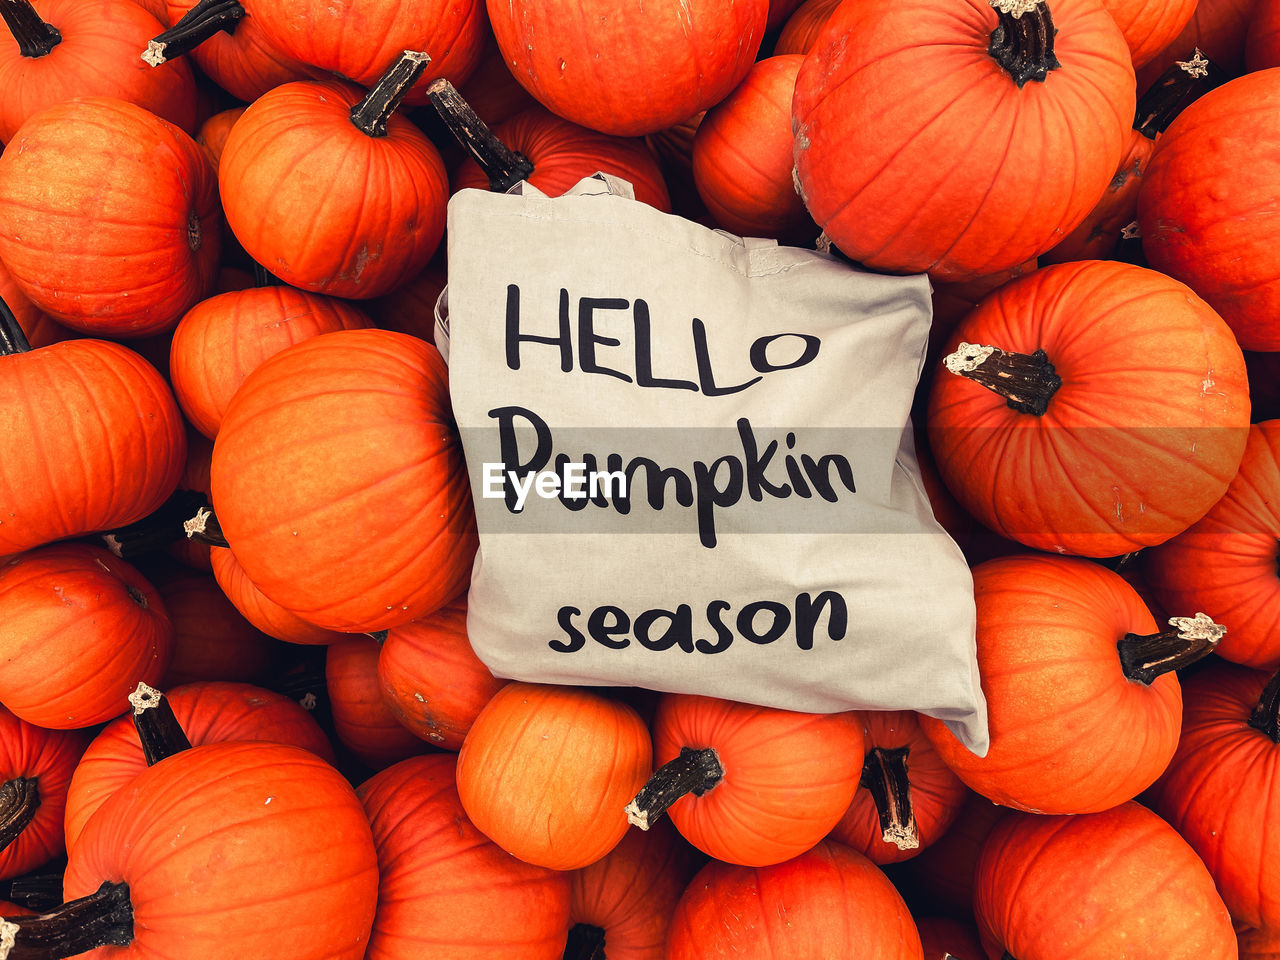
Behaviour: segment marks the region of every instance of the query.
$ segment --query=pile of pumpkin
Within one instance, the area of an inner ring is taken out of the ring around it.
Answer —
[[[1280,0],[732,0],[656,0],[596,9],[578,0],[478,4],[472,0],[0,0],[0,473],[0,894],[0,958],[145,956],[158,958],[640,960],[875,958],[1280,958],[1280,427],[1279,350]],[[978,662],[990,716],[991,750],[973,756],[935,719],[894,711],[814,716],[683,695],[536,685],[493,678],[466,643],[466,590],[477,545],[467,476],[432,335],[450,191],[530,181],[552,196],[599,169],[631,181],[639,200],[736,233],[817,246],[881,272],[929,272],[935,287],[935,326],[916,411],[921,461],[937,515],[974,564]]]

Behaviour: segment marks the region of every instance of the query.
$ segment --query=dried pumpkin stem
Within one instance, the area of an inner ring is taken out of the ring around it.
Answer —
[[[30,823],[40,806],[40,796],[37,778],[17,777],[0,784],[0,850],[9,847]]]
[[[366,135],[372,137],[386,137],[388,120],[413,85],[423,74],[431,60],[427,53],[405,50],[397,61],[382,76],[359,103],[351,108],[350,117],[353,124]]]
[[[209,504],[204,492],[178,489],[155,512],[134,523],[102,535],[103,540],[109,550],[117,556],[127,560],[164,548],[186,536],[184,522],[202,508],[208,509]]]
[[[1175,617],[1168,619],[1171,629],[1150,635],[1126,634],[1117,644],[1124,674],[1128,679],[1147,685],[1163,674],[1185,667],[1211,653],[1227,629],[1215,623],[1205,613],[1198,613],[1193,617]]]
[[[105,881],[94,894],[65,903],[48,913],[38,916],[0,919],[0,960],[63,960],[102,946],[126,946],[132,942],[134,935],[133,911],[127,884]]]
[[[61,904],[65,869],[65,858],[60,863],[40,868],[41,872],[28,874],[13,879],[4,884],[0,884],[0,899],[6,900],[30,910],[42,912],[52,909]]]
[[[1050,400],[1063,383],[1042,348],[1031,354],[1008,352],[997,347],[972,344],[962,342],[956,351],[943,359],[948,372],[969,379],[1003,397],[1010,408],[1020,412],[1040,416],[1046,413]]]
[[[183,529],[186,537],[201,543],[224,548],[230,546],[223,533],[216,516],[210,507],[199,507],[193,517],[183,522]]]
[[[582,923],[576,923],[569,931],[562,960],[606,960],[605,945],[605,931],[597,925]]]
[[[54,27],[43,20],[28,0],[0,0],[0,13],[18,45],[20,54],[28,58],[39,58],[48,54],[63,40],[60,32]]]
[[[725,774],[714,748],[697,749],[681,746],[679,755],[656,770],[633,800],[626,806],[625,811],[629,823],[645,831],[675,802],[687,793],[700,796],[717,785]]]
[[[876,806],[884,842],[893,844],[900,850],[916,849],[920,846],[918,828],[912,804],[907,765],[909,748],[905,747],[890,749],[875,746],[866,756],[859,785],[869,791]]]
[[[13,311],[4,301],[0,298],[0,356],[14,355],[21,353],[30,352],[32,348]]]
[[[489,191],[505,193],[517,183],[528,178],[533,172],[533,165],[522,153],[512,150],[498,139],[447,79],[441,78],[432,82],[427,89],[427,97],[458,143],[470,154],[489,180]]]
[[[173,26],[149,41],[146,50],[140,55],[143,61],[154,67],[189,52],[221,31],[233,34],[245,11],[239,0],[200,0]]]
[[[1247,721],[1249,726],[1265,734],[1274,742],[1280,744],[1280,672],[1277,672],[1266,685],[1259,700]]]
[[[1227,78],[1221,68],[1195,47],[1186,61],[1177,61],[1164,71],[1138,101],[1133,128],[1151,141],[1164,132],[1180,112],[1201,96],[1225,82]]]
[[[192,748],[164,693],[140,682],[134,692],[129,695],[129,701],[132,707],[132,718],[141,743],[147,765],[151,766],[175,754]]]
[[[1029,81],[1045,82],[1048,72],[1061,66],[1054,52],[1054,39],[1056,32],[1047,3],[1033,0],[989,0],[998,15],[998,25],[990,35],[988,52],[1011,77],[1020,89]]]

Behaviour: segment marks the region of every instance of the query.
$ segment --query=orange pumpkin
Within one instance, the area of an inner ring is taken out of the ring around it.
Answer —
[[[339,740],[355,757],[372,769],[380,770],[426,751],[425,743],[399,722],[383,699],[377,673],[380,644],[370,636],[355,636],[328,646],[325,651],[325,676],[335,732]]]

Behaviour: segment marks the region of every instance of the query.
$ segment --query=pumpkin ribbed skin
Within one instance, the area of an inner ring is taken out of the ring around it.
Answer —
[[[793,105],[796,168],[800,191],[813,218],[844,253],[874,269],[891,272],[928,272],[937,279],[959,280],[1000,272],[1048,249],[1079,224],[1097,202],[1116,169],[1135,108],[1134,82],[1128,49],[1114,21],[1101,5],[1087,0],[1052,0],[1049,5],[1057,32],[1053,45],[1062,67],[1020,88],[987,51],[998,17],[985,0],[926,0],[911,4],[844,3],[833,13],[799,73]]]
[[[0,359],[0,457],[0,558],[52,541],[134,523],[160,506],[176,486],[184,464],[186,444],[181,415],[166,383],[151,365],[125,346],[94,340],[72,340]]]
[[[64,885],[67,899],[86,896],[107,880],[127,883],[134,914],[134,942],[128,947],[102,947],[84,955],[92,960],[114,960],[130,956],[172,960],[228,955],[250,960],[358,960],[364,955],[377,901],[377,861],[369,824],[351,786],[329,764],[297,746],[261,742],[203,744],[175,755],[145,770],[114,795],[89,820],[69,856]]]
[[[329,645],[326,650],[325,674],[335,733],[344,746],[362,762],[372,769],[381,769],[426,751],[423,742],[400,723],[383,699],[377,673],[380,645],[370,636],[357,636]]]
[[[1236,925],[1280,930],[1280,835],[1270,827],[1280,816],[1280,745],[1264,732],[1249,725],[1249,719],[1263,693],[1270,675],[1223,663],[1214,663],[1185,680],[1182,736],[1172,761],[1149,795],[1152,808],[1182,835],[1205,863]]]
[[[237,21],[233,32],[220,31],[197,46],[191,53],[204,74],[237,99],[251,102],[275,87],[287,82],[309,79],[313,72],[305,65],[281,53],[266,39],[253,9],[246,7],[244,15]],[[176,24],[196,4],[198,0],[160,0],[166,8],[167,25]]]
[[[807,54],[813,46],[830,16],[842,0],[806,0],[787,20],[780,33],[774,49],[774,55]]]
[[[352,123],[349,114],[366,92],[350,83],[320,81],[283,84],[257,99],[233,126],[226,140],[217,175],[227,222],[249,255],[286,283],[312,292],[363,299],[385,294],[420,271],[431,258],[443,234],[449,180],[437,149],[412,123],[396,113],[388,119],[386,136],[368,136]]]
[[[724,773],[722,780],[700,796],[685,794],[667,812],[680,833],[693,845],[715,859],[752,866],[781,862],[807,851],[834,827],[855,796],[865,751],[862,721],[854,711],[832,714],[799,713],[693,695],[667,694],[660,699],[652,726],[655,767],[677,758],[682,747],[714,749]]]
[[[596,862],[570,874],[571,892],[570,924],[596,926],[603,932],[609,960],[665,960],[665,944],[674,909],[695,869],[695,854],[666,820],[660,820],[645,831],[629,830],[611,852]]]
[[[565,874],[519,861],[487,838],[469,820],[457,793],[453,755],[432,755],[405,760],[367,780],[357,791],[371,822],[380,864],[380,901],[366,960],[506,960],[560,960],[569,922],[569,878]]]
[[[1237,931],[1237,935],[1239,951],[1239,960],[1278,960],[1280,956],[1280,930],[1243,929]]]
[[[141,60],[138,53],[164,25],[130,0],[34,0],[33,5],[44,21],[60,32],[62,39],[46,56],[24,58],[9,31],[0,26],[0,87],[6,94],[0,101],[0,142],[8,143],[25,120],[47,106],[77,97],[92,96],[112,97],[132,102],[189,132],[194,129],[196,100],[194,79],[188,66],[178,61],[154,69]]]
[[[196,138],[198,143],[204,148],[216,174],[226,139],[233,125],[245,111],[246,107],[237,107],[218,112],[202,124]],[[252,278],[246,287],[253,287]],[[222,287],[222,280],[220,276],[218,286]]]
[[[333,73],[370,87],[404,50],[425,51],[432,57],[427,76],[416,83],[404,102],[418,105],[426,102],[425,89],[431,78],[445,77],[459,87],[477,67],[487,35],[483,1],[479,0],[351,0],[336,5],[325,0],[258,0],[251,10],[265,38],[283,53],[324,72]]]
[[[0,705],[0,784],[16,778],[37,779],[39,805],[30,821],[10,844],[0,852],[0,880],[17,877],[45,864],[64,853],[62,826],[70,781],[88,741],[79,731],[51,731],[23,721]]]
[[[0,157],[0,257],[15,281],[37,307],[73,328],[110,337],[142,337],[171,328],[190,305],[209,292],[216,277],[221,225],[215,178],[204,151],[182,130],[129,102],[88,96],[49,107],[27,121]]]
[[[735,90],[723,101],[708,111],[697,130],[692,149],[692,172],[699,194],[718,225],[738,235],[774,238],[787,242],[809,241],[819,232],[797,195],[792,180],[791,102],[797,74],[804,59],[799,56],[774,56],[756,63]]]
[[[748,72],[764,36],[769,0],[691,0],[678,4],[645,4],[640,0],[617,4],[595,16],[586,16],[578,0],[545,0],[510,3],[491,0],[487,5],[493,33],[515,79],[550,111],[591,129],[622,136],[644,135],[678,123],[722,100]],[[627,50],[626,57],[599,52]]]
[[[129,709],[127,698],[139,682],[158,683],[170,661],[173,629],[159,594],[133,567],[100,547],[70,543],[51,545],[25,553],[0,567],[0,609],[4,609],[4,629],[0,636],[0,701],[23,720],[52,729],[82,728],[114,718]]]
[[[268,286],[218,295],[200,303],[187,312],[174,331],[170,363],[170,376],[176,398],[188,420],[210,439],[216,436],[228,403],[245,376],[268,358],[294,343],[322,333],[370,326],[368,319],[360,309],[337,300],[283,286]]]
[[[1143,251],[1152,267],[1183,281],[1224,317],[1243,349],[1270,351],[1280,349],[1280,260],[1276,250],[1280,234],[1280,219],[1274,215],[1274,182],[1280,159],[1273,145],[1280,139],[1280,72],[1279,68],[1246,75],[1207,93],[1184,110],[1161,137],[1148,164],[1138,205]]]
[[[1245,62],[1247,70],[1251,72],[1280,66],[1280,4],[1272,0],[1259,0],[1247,26],[1245,49]]]
[[[823,841],[811,850],[786,862],[757,869],[711,861],[694,877],[676,908],[665,960],[707,960],[731,956],[743,960],[791,960],[795,958],[873,957],[877,960],[922,960],[920,938],[904,902],[885,876],[865,857],[833,841]]]
[[[334,759],[333,748],[315,720],[299,704],[277,693],[248,684],[225,682],[200,682],[168,689],[165,696],[186,736],[192,745],[249,740],[294,744],[331,763]],[[137,731],[129,715],[114,719],[92,740],[70,779],[64,827],[67,848],[73,847],[92,814],[111,796],[147,768]]]
[[[1197,48],[1230,75],[1239,74],[1243,66],[1246,32],[1259,0],[1198,0],[1192,15],[1176,38],[1137,72],[1137,87],[1140,92],[1148,89],[1164,70],[1178,61],[1186,61]]]
[[[1230,919],[1206,869],[1186,842],[1156,815],[1132,801],[1105,812],[1069,817],[1047,817],[1016,813],[1008,815],[993,829],[980,857],[974,905],[980,935],[989,958],[999,956],[1003,949],[1020,960],[1047,960],[1058,957],[1098,960],[1122,956],[1134,960],[1237,960],[1236,942]]]
[[[267,597],[309,622],[330,630],[361,632],[390,628],[432,612],[463,591],[469,582],[476,540],[467,474],[449,406],[445,366],[435,348],[407,335],[373,329],[332,332],[294,345],[267,360],[247,377],[232,400],[215,444],[212,471],[213,501],[225,535],[247,575]]]
[[[497,692],[476,718],[457,758],[458,793],[470,820],[504,850],[527,862],[559,870],[579,869],[601,858],[615,847],[629,827],[624,809],[652,770],[652,747],[646,726],[634,708],[583,688],[512,682]]]
[[[582,179],[600,171],[620,177],[633,185],[635,198],[665,212],[671,212],[671,203],[662,173],[654,156],[641,140],[616,137],[583,127],[554,115],[538,104],[494,126],[493,133],[510,148],[524,154],[535,167],[527,181],[550,197],[560,196]],[[488,179],[472,159],[466,159],[453,178],[453,191],[468,187],[488,189]]]
[[[509,682],[493,676],[471,649],[466,632],[466,602],[464,596],[422,619],[391,629],[381,647],[376,667],[383,700],[400,723],[426,742],[448,750],[458,751],[475,719],[494,694]]]
[[[1180,34],[1196,9],[1197,0],[1103,0],[1103,4],[1121,29],[1129,48],[1135,70],[1152,60]]]
[[[1224,495],[1201,520],[1179,536],[1142,555],[1143,571],[1160,604],[1170,609],[1214,611],[1215,620],[1228,628],[1215,651],[1225,659],[1259,669],[1280,669],[1280,583],[1277,579],[1277,536],[1280,532],[1280,421],[1272,420],[1252,425],[1241,468]]]
[[[831,833],[833,838],[862,853],[877,864],[895,863],[913,857],[944,834],[958,814],[969,792],[938,754],[922,730],[915,713],[908,711],[859,711],[868,758],[864,763],[864,771],[870,764],[872,750],[908,750],[905,761],[910,787],[910,800],[917,827],[918,846],[903,848],[884,839],[876,803],[865,783],[860,785],[849,807]]]
[[[1168,540],[1202,517],[1223,493],[1238,469],[1248,434],[1249,407],[1247,377],[1241,352],[1224,321],[1186,286],[1155,271],[1117,262],[1087,261],[1043,268],[996,290],[955,328],[948,350],[963,341],[1028,355],[1042,348],[1062,381],[1042,416],[1010,409],[1003,397],[971,380],[940,370],[934,378],[928,416],[931,445],[941,476],[963,506],[995,532],[1040,550],[1098,557],[1114,556]]]
[[[265,634],[287,642],[301,644],[329,644],[350,639],[350,634],[323,629],[307,622],[265,597],[249,578],[230,549],[213,547],[209,554],[214,575],[220,587],[242,616]]]
[[[990,560],[973,569],[977,615],[977,660],[988,709],[991,746],[984,758],[970,753],[941,723],[921,715],[920,724],[944,760],[968,786],[999,804],[1033,812],[1060,814],[1102,811],[1130,799],[1154,782],[1173,756],[1179,733],[1182,702],[1177,678],[1167,673],[1148,686],[1125,677],[1116,644],[1129,633],[1147,637],[1159,630],[1137,593],[1116,574],[1097,564],[1071,558],[1023,555]]]

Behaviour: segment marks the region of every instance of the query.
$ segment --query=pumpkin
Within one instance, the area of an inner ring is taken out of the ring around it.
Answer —
[[[520,861],[501,849],[472,824],[458,796],[454,757],[449,754],[410,758],[382,771],[362,784],[357,792],[371,822],[380,868],[380,898],[366,960],[414,960],[427,956],[441,960],[493,960],[517,956],[523,960],[560,960],[569,922],[569,877],[563,873]]]
[[[636,199],[669,213],[671,206],[665,182],[656,160],[642,141],[611,136],[588,129],[558,117],[537,104],[499,124],[491,131],[502,143],[526,157],[534,167],[525,179],[548,196],[559,196],[583,179],[601,170],[631,183]],[[468,187],[487,188],[491,178],[470,158],[459,167],[453,178],[453,192]]]
[[[682,121],[722,100],[748,72],[764,36],[769,0],[692,0],[679,4],[646,4],[635,0],[595,16],[585,16],[577,0],[544,0],[538,3],[494,3],[487,3],[492,30],[506,63],[516,80],[549,110],[580,125],[622,137],[648,134]],[[627,50],[626,57],[601,52]]]
[[[26,119],[50,105],[83,96],[113,97],[133,103],[190,132],[195,128],[195,84],[189,67],[179,63],[156,72],[138,60],[138,51],[162,24],[137,4],[123,0],[98,0],[92,3],[70,0],[6,0],[0,8],[8,30],[0,30],[0,87],[6,94],[0,101],[0,142],[9,142]]]
[[[218,112],[202,124],[196,138],[197,142],[204,148],[216,174],[225,144],[226,138],[234,124],[245,111],[246,107],[237,107]],[[252,281],[244,286],[253,286]]]
[[[80,336],[77,332],[69,330],[49,318],[31,303],[18,287],[0,262],[0,299],[14,316],[18,327],[31,347],[45,346],[62,340],[76,338]]]
[[[139,680],[155,684],[169,665],[174,630],[158,593],[132,566],[100,547],[70,543],[49,545],[20,555],[0,567],[0,609],[5,610],[5,628],[0,639],[0,701],[22,720],[52,729],[82,728],[111,719],[128,709],[127,697]]]
[[[999,534],[1041,550],[1099,557],[1116,556],[1170,539],[1194,523],[1223,495],[1243,456],[1249,413],[1247,378],[1240,349],[1220,317],[1184,285],[1155,271],[1116,262],[1087,261],[1046,267],[1003,286],[984,300],[953,332],[946,367],[933,381],[928,417],[931,448],[944,482],[965,508]]]
[[[202,72],[235,97],[245,101],[253,101],[271,89],[284,83],[309,78],[312,71],[305,65],[281,53],[265,37],[256,17],[250,15],[237,3],[224,0],[165,0],[166,22],[172,28],[151,34],[140,58],[153,67],[172,63],[183,54],[191,52]]]
[[[976,865],[983,844],[994,825],[1007,811],[978,794],[970,793],[949,829],[937,841],[903,864],[902,871],[906,881],[934,908],[957,916],[971,916]]]
[[[1089,960],[1122,956],[1136,960],[1236,960],[1236,942],[1230,919],[1207,870],[1184,840],[1158,817],[1132,801],[1103,812],[1064,817],[1011,813],[995,826],[979,859],[974,908],[980,935],[989,958],[1004,954],[1015,958],[1070,957]]]
[[[766,32],[772,32],[783,24],[802,4],[802,0],[770,0],[766,25]]]
[[[583,688],[512,682],[494,694],[471,726],[457,758],[457,789],[468,818],[491,840],[520,860],[558,870],[578,869],[599,860],[619,843],[629,824],[623,808],[641,787],[652,770],[652,748],[647,727],[634,708]]]
[[[924,960],[986,960],[986,955],[981,947],[976,930],[972,924],[945,917],[927,917],[916,919],[923,950]]]
[[[1128,45],[1135,70],[1142,67],[1163,51],[1180,33],[1190,20],[1197,6],[1197,0],[1104,0],[1104,5],[1120,28]]]
[[[443,163],[436,148],[412,123],[393,113],[409,84],[426,67],[426,55],[409,53],[370,92],[340,81],[286,83],[255,100],[229,132],[218,169],[218,181],[228,224],[251,257],[284,282],[309,291],[343,297],[368,298],[386,293],[422,270],[442,238],[448,185]]]
[[[778,37],[774,50],[774,56],[794,54],[804,55],[808,53],[816,41],[827,21],[842,0],[805,0],[787,20]]]
[[[811,241],[818,232],[793,187],[790,111],[795,79],[804,58],[795,55],[771,57],[756,63],[728,98],[708,111],[697,130],[692,149],[692,173],[700,196],[719,226],[743,236],[775,238],[788,243]]]
[[[866,749],[859,787],[842,818],[831,831],[831,836],[860,852],[879,865],[908,859],[943,835],[954,820],[969,792],[943,761],[921,729],[915,713],[908,711],[859,711]]]
[[[389,630],[377,660],[377,672],[382,698],[400,724],[425,741],[448,750],[458,750],[480,711],[508,681],[494,677],[471,649],[466,632],[466,597],[453,601],[427,617]]]
[[[1240,470],[1221,499],[1198,522],[1181,535],[1142,554],[1142,569],[1156,597],[1164,607],[1180,609],[1211,609],[1228,631],[1216,651],[1225,659],[1260,669],[1280,669],[1280,587],[1276,574],[1276,545],[1280,532],[1280,419],[1253,424]]]
[[[268,359],[246,378],[231,401],[215,444],[212,466],[213,501],[224,534],[249,578],[268,598],[307,621],[328,630],[359,632],[386,629],[432,613],[469,585],[476,538],[467,474],[449,405],[445,365],[434,347],[404,334],[368,329],[332,332],[299,343]]]
[[[570,927],[564,960],[589,960],[597,947],[611,960],[666,960],[664,949],[674,909],[700,861],[667,821],[660,821],[647,831],[628,831],[615,848],[598,861],[571,873]]]
[[[1238,75],[1242,70],[1247,28],[1255,10],[1259,5],[1259,0],[1198,0],[1192,15],[1178,35],[1137,73],[1137,89],[1143,92],[1170,66],[1179,61],[1186,61],[1193,50],[1198,50],[1215,63],[1230,76]]]
[[[0,879],[10,879],[31,871],[60,856],[64,851],[62,825],[70,781],[86,745],[86,738],[79,731],[56,731],[41,728],[20,719],[0,705]]]
[[[1274,318],[1280,309],[1280,266],[1273,251],[1280,227],[1270,213],[1274,180],[1267,172],[1274,162],[1268,145],[1280,137],[1280,119],[1272,119],[1280,103],[1280,68],[1246,75],[1215,89],[1187,108],[1161,137],[1149,162],[1137,208],[1143,251],[1152,267],[1184,282],[1215,309],[1230,326],[1242,348],[1252,350],[1280,350],[1280,325]]]
[[[873,957],[877,960],[922,960],[921,940],[904,902],[885,876],[865,857],[837,843],[823,840],[810,850],[780,864],[755,868],[712,861],[696,874],[676,907],[665,960],[694,960],[731,956],[745,960],[787,960],[802,957]]]
[[[1102,195],[1119,162],[1134,109],[1134,82],[1128,49],[1114,21],[1099,4],[1069,0],[1038,3],[996,0],[996,9],[981,0],[926,0],[916,4],[845,3],[832,14],[798,74],[792,111],[798,188],[813,218],[844,254],[880,272],[928,272],[937,280],[956,281],[996,273],[1046,251],[1080,223]]]
[[[1249,929],[1238,929],[1237,934],[1239,953],[1239,960],[1277,960],[1280,956],[1280,932],[1273,930]]]
[[[334,330],[363,328],[370,324],[362,310],[343,302],[282,286],[270,286],[218,295],[200,303],[186,313],[175,329],[170,364],[170,375],[176,399],[190,423],[211,439],[216,436],[229,401],[247,374],[268,357],[301,340]]]
[[[666,694],[660,699],[652,727],[655,762],[661,765],[627,809],[629,820],[644,829],[665,811],[681,834],[698,849],[719,860],[750,866],[762,866],[787,860],[811,848],[837,824],[857,790],[865,752],[862,722],[855,712],[824,714],[801,713],[694,695]]]
[[[938,721],[921,715],[919,722],[945,762],[971,788],[999,804],[1048,815],[1102,811],[1132,798],[1156,780],[1173,755],[1179,735],[1181,708],[1180,684],[1170,672],[1211,652],[1222,630],[1206,617],[1176,618],[1162,634],[1136,592],[1118,575],[1100,565],[1077,559],[1039,555],[1022,555],[991,560],[973,569],[977,622],[977,660],[988,711],[991,746],[984,758],[972,754]]]
[[[181,415],[167,386],[154,369],[128,348],[100,341],[73,340],[32,350],[11,311],[0,300],[0,404],[7,412],[0,425],[0,558],[49,542],[138,521],[164,502],[178,481],[186,451]],[[97,412],[93,418],[80,415],[85,409]]]
[[[215,578],[223,592],[244,618],[267,635],[290,643],[325,645],[350,639],[350,634],[327,630],[309,623],[265,597],[244,572],[231,549],[223,547],[213,547],[209,552]]]
[[[373,637],[355,636],[328,646],[325,652],[325,675],[335,732],[339,741],[357,758],[371,769],[378,770],[425,752],[425,744],[401,724],[383,699],[378,677],[379,644]]]
[[[48,107],[27,120],[0,157],[0,258],[24,294],[40,309],[77,330],[112,337],[142,337],[169,329],[192,303],[209,292],[217,272],[220,220],[214,177],[204,152],[185,132],[136,105],[117,99],[85,97]]]
[[[1251,72],[1280,66],[1280,4],[1270,0],[1259,0],[1247,25],[1244,59],[1247,71]]]
[[[447,260],[443,246],[418,275],[382,297],[362,303],[378,327],[411,335],[434,345],[436,304],[447,283]]]
[[[282,52],[319,70],[344,77],[371,88],[405,50],[426,51],[430,56],[430,76],[461,84],[472,74],[479,62],[487,34],[483,4],[478,0],[350,0],[339,6],[324,0],[261,0],[249,3],[248,14],[257,19],[266,38]],[[407,92],[406,103],[425,103],[425,83]]]
[[[198,681],[223,681],[266,684],[273,673],[280,645],[253,626],[231,604],[211,574],[194,571],[159,570],[151,579],[161,597],[174,629],[173,652],[169,667],[159,684],[165,689]]]
[[[334,758],[332,746],[314,719],[295,702],[275,692],[247,684],[215,681],[194,683],[169,689],[164,698],[191,745],[247,740],[294,744],[331,763]],[[94,812],[148,766],[132,716],[121,716],[110,722],[89,744],[69,781],[64,828],[67,848],[73,847]]]
[[[224,951],[247,960],[360,960],[364,953],[377,899],[377,861],[368,822],[352,788],[329,764],[297,746],[261,742],[207,744],[185,750],[145,770],[112,796],[90,819],[70,853],[64,884],[68,910],[79,922],[70,924],[58,911],[28,921],[8,919],[5,931],[16,939],[15,956],[66,957],[109,943],[158,960],[215,956]],[[98,956],[121,956],[126,951],[107,949]]]
[[[1280,673],[1272,676],[1227,663],[1213,663],[1185,680],[1182,734],[1176,754],[1150,793],[1150,805],[1189,843],[1207,867],[1236,925],[1280,930],[1280,871],[1275,866],[1280,839],[1270,827],[1280,816]]]
[[[505,64],[502,54],[490,32],[486,32],[486,38],[479,65],[465,83],[458,85],[461,94],[479,116],[483,117],[491,124],[498,124],[537,103],[517,82]]]

